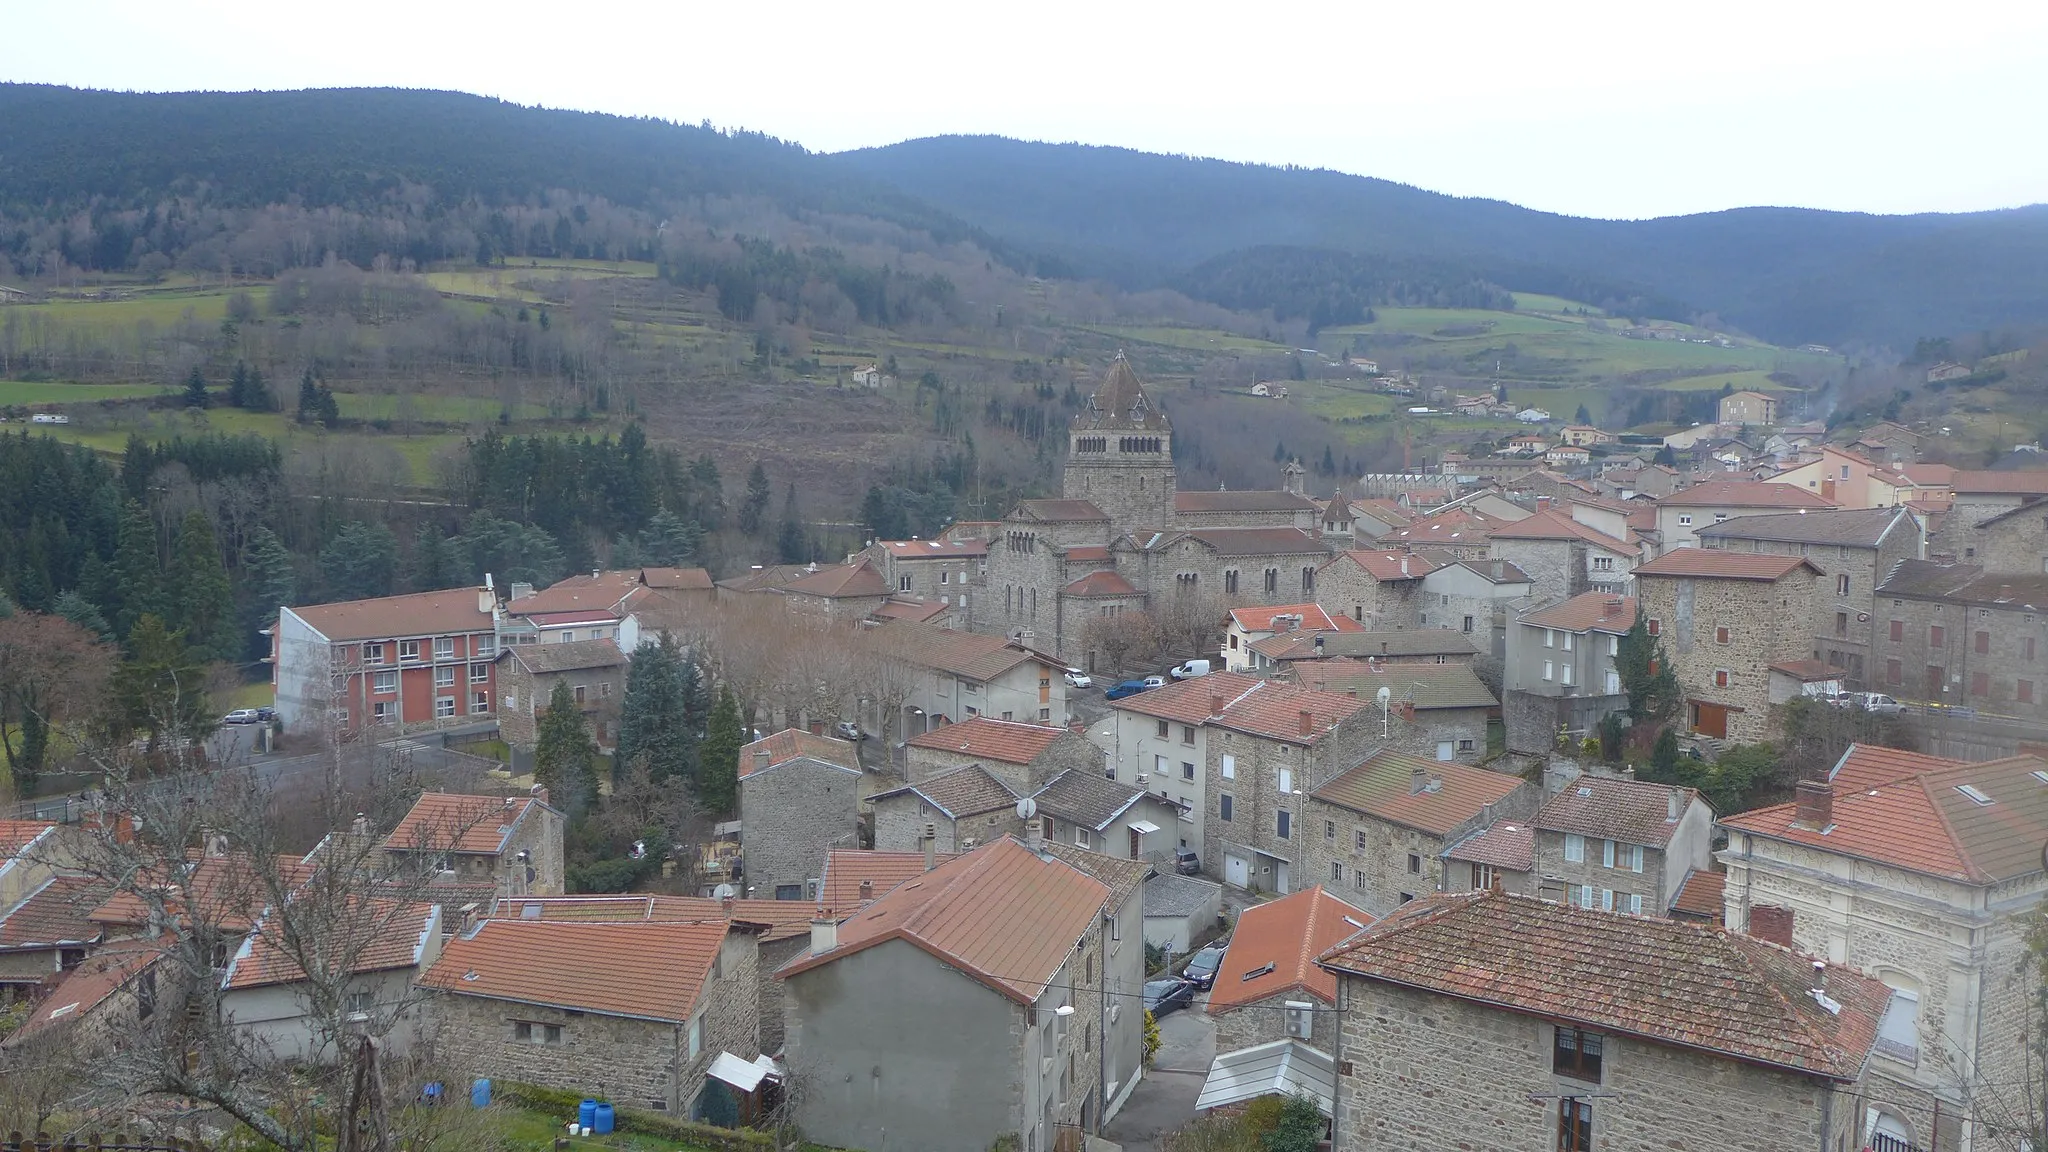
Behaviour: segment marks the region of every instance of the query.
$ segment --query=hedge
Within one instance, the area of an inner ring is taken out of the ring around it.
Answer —
[[[768,1134],[742,1129],[727,1129],[682,1119],[668,1114],[614,1105],[615,1127],[619,1131],[688,1142],[714,1152],[761,1152],[774,1149],[776,1141]],[[495,1084],[496,1097],[530,1110],[558,1115],[566,1126],[568,1118],[576,1116],[582,1100],[588,1098],[579,1093],[513,1082]]]

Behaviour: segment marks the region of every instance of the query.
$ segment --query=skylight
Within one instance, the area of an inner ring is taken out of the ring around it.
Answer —
[[[2033,777],[2044,784],[2048,784],[2048,771],[2037,770],[2030,773]]]
[[[1986,794],[1973,784],[1963,784],[1957,786],[1957,790],[1963,794],[1975,803],[1981,805],[1988,805],[1992,803],[1992,798]]]
[[[1275,972],[1275,965],[1269,962],[1257,968],[1251,969],[1242,975],[1241,981],[1247,982]]]

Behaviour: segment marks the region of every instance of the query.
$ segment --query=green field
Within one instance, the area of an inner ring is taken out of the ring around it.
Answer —
[[[1080,329],[1119,339],[1198,351],[1221,351],[1286,352],[1293,351],[1288,345],[1221,332],[1216,330],[1166,326],[1132,326],[1076,325]]]
[[[64,299],[45,303],[14,305],[9,313],[75,323],[81,321],[114,325],[131,325],[148,322],[160,328],[175,324],[188,317],[196,321],[216,323],[226,316],[228,293],[219,289],[210,291],[185,291],[142,293],[104,300]]]
[[[0,406],[62,405],[109,400],[122,400],[153,397],[163,394],[166,389],[153,385],[139,384],[104,385],[65,383],[35,383],[0,380]]]

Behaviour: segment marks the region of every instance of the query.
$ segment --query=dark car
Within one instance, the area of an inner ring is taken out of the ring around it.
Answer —
[[[1175,866],[1178,873],[1185,875],[1198,875],[1200,871],[1200,862],[1198,854],[1191,849],[1179,848],[1175,854]]]
[[[276,713],[274,708],[270,707],[259,707],[256,710],[260,722],[267,723],[276,721]]]
[[[1155,1020],[1181,1008],[1192,1006],[1196,986],[1184,979],[1164,978],[1146,982],[1144,986],[1144,1002],[1146,1010],[1152,1013]]]
[[[849,721],[840,721],[834,725],[834,735],[839,739],[854,742],[858,742],[865,739],[867,735],[856,723]]]
[[[1106,700],[1117,700],[1143,692],[1154,686],[1143,680],[1126,680],[1116,684],[1104,692]]]
[[[1226,949],[1223,944],[1213,944],[1194,954],[1183,971],[1183,978],[1205,989],[1212,985]]]

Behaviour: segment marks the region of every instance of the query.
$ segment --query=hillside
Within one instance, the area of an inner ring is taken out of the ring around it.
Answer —
[[[841,167],[882,181],[1015,243],[1041,249],[1132,288],[1186,282],[1191,268],[1260,248],[1293,248],[1302,254],[1288,293],[1323,282],[1329,250],[1384,259],[1424,259],[1457,264],[1474,277],[1522,290],[1550,293],[1677,319],[1707,312],[1776,343],[1871,341],[1907,347],[1918,334],[1974,331],[2048,318],[2048,205],[2003,212],[1893,217],[1779,208],[1752,208],[1635,222],[1571,218],[1489,200],[1455,198],[1385,181],[1318,170],[1286,169],[1088,146],[1036,144],[991,137],[940,137],[839,155]],[[1196,289],[1230,280],[1211,267],[1192,281]],[[1271,256],[1252,261],[1271,284]]]

